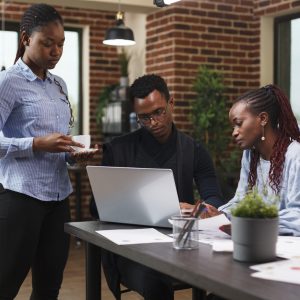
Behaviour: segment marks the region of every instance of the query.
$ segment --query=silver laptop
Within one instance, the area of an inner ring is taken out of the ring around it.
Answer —
[[[134,224],[158,227],[172,227],[168,220],[171,216],[180,214],[180,209],[178,197],[172,170],[167,169],[131,168],[125,167],[87,166],[87,172],[95,200],[100,220],[110,222]]]

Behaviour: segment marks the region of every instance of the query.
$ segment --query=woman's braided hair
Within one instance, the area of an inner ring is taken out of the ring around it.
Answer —
[[[273,151],[270,158],[271,167],[270,165],[269,177],[271,188],[277,193],[279,193],[286,152],[289,145],[293,140],[300,142],[300,134],[297,122],[292,110],[289,100],[280,88],[274,85],[267,85],[267,86],[254,90],[248,92],[238,98],[238,101],[245,101],[249,110],[253,113],[257,115],[262,112],[267,112],[269,116],[272,128],[277,130],[279,134],[278,138],[273,147]],[[257,178],[257,166],[259,159],[259,153],[256,149],[252,149],[251,152],[250,173],[248,179],[249,187],[251,188],[255,186]]]
[[[63,25],[63,21],[62,18],[55,8],[46,4],[34,4],[27,9],[24,13],[21,20],[20,27],[20,33],[24,31],[29,38],[33,32],[41,30],[39,29],[49,23],[57,21]],[[20,38],[17,52],[15,62],[21,57],[22,57],[25,51],[24,41]]]
[[[63,27],[63,20],[61,16],[55,8],[49,5],[45,4],[34,4],[28,8],[24,13],[21,20],[20,27],[20,33],[25,32],[29,38],[33,32],[38,31],[44,26],[52,22],[59,22]],[[55,84],[59,86],[60,92],[66,96],[66,102],[69,106],[71,117],[70,116],[69,126],[72,127],[74,122],[74,119],[71,105],[67,95],[63,90],[59,82],[55,80]],[[15,64],[19,58],[23,57],[25,50],[24,41],[22,38],[22,34],[20,36],[17,53],[16,52]]]

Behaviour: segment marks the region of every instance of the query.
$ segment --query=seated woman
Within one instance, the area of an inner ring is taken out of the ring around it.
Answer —
[[[239,184],[234,198],[218,209],[207,205],[207,217],[216,215],[222,212],[230,217],[230,211],[233,205],[240,201],[248,190],[256,186],[259,192],[264,198],[278,196],[280,200],[279,205],[279,235],[289,235],[300,236],[300,134],[297,122],[287,98],[279,88],[273,85],[268,85],[256,90],[252,90],[239,97],[236,103],[234,103],[229,113],[229,119],[233,126],[233,136],[236,142],[244,151],[241,163],[241,170]]]

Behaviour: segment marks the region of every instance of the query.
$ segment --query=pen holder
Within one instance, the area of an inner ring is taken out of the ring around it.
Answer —
[[[199,218],[187,216],[174,216],[170,219],[172,220],[173,228],[173,248],[178,249],[185,249],[189,250],[199,248],[198,235],[199,229],[198,231],[199,223]]]

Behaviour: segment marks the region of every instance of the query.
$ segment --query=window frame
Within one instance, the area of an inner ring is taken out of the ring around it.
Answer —
[[[83,29],[78,27],[73,27],[68,25],[63,27],[65,31],[70,31],[77,32],[78,34],[78,47],[79,49],[78,54],[79,58],[78,71],[79,76],[78,81],[79,81],[78,96],[79,101],[78,102],[79,117],[78,124],[78,133],[76,134],[83,134],[83,100],[82,102],[83,96],[83,88],[82,84],[83,80],[83,75],[82,68],[83,70],[82,61],[82,55],[83,51],[82,47],[83,43]]]
[[[293,13],[293,14],[277,17],[274,20],[274,83],[280,85],[288,97],[290,99],[291,69],[290,70],[291,62],[291,54],[290,56],[291,48],[291,30],[290,21],[300,18],[300,13]],[[281,24],[289,22],[289,28],[285,30],[289,33],[284,37],[288,40],[281,44],[279,33]],[[284,56],[288,59],[284,61],[280,60],[281,52],[284,52]],[[290,84],[287,88],[287,81]],[[281,46],[286,49],[281,49]],[[286,66],[282,68],[282,65]],[[286,79],[280,79],[284,77]],[[281,70],[284,69],[284,72]]]

